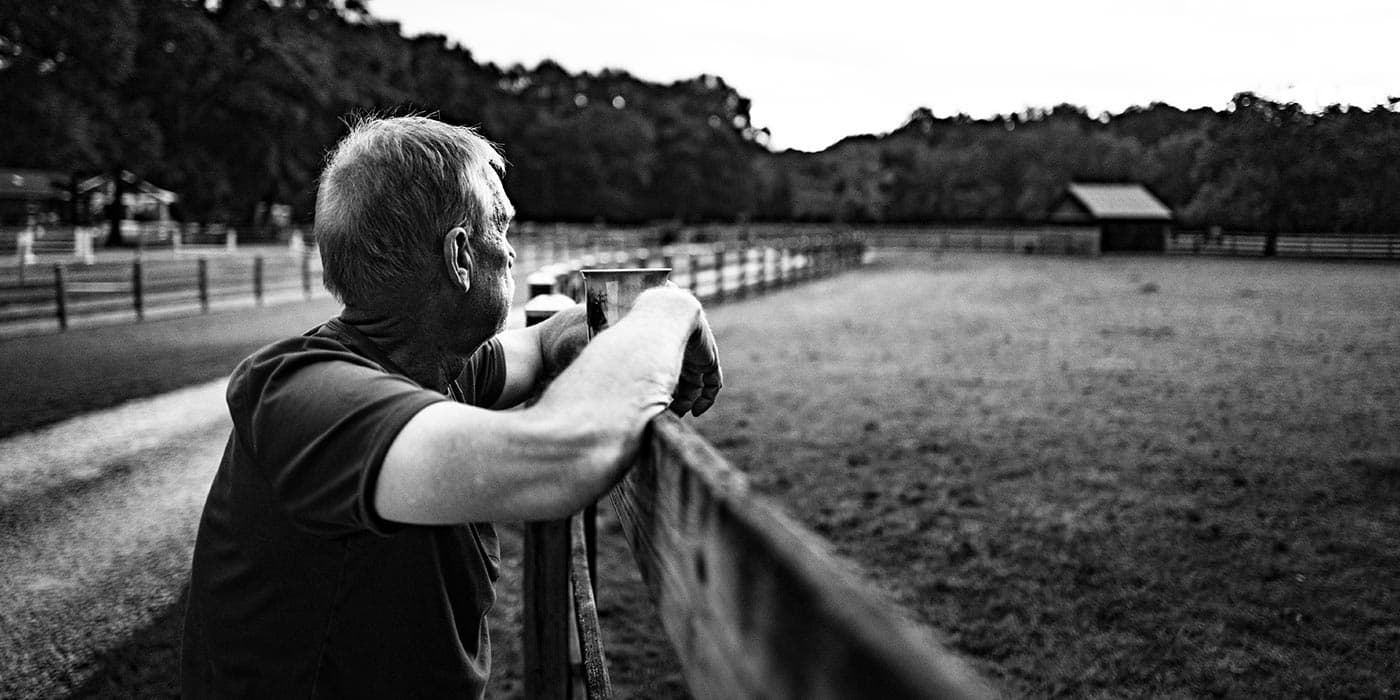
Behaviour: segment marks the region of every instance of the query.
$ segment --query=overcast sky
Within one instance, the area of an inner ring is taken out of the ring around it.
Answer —
[[[715,73],[752,100],[753,124],[771,129],[773,147],[818,150],[850,134],[886,132],[898,127],[916,107],[926,106],[942,117],[962,112],[981,117],[1070,102],[1096,113],[1159,100],[1181,107],[1224,107],[1234,93],[1250,90],[1272,99],[1296,101],[1309,108],[1334,103],[1371,107],[1400,92],[1400,0],[1154,0],[1020,0],[943,2],[714,0],[686,3],[646,0],[370,0],[373,15],[402,22],[404,34],[443,33],[472,51],[477,61],[532,66],[549,57],[573,72],[620,68],[646,80],[662,82]]]

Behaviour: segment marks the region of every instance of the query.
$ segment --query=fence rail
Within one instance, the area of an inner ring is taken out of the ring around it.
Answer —
[[[74,319],[142,320],[149,312],[209,311],[214,307],[265,303],[268,299],[309,298],[319,286],[320,260],[309,248],[294,254],[273,249],[265,253],[157,259],[137,256],[129,260],[111,259],[89,264],[62,262],[14,267],[0,272],[0,328],[36,332],[66,329]]]
[[[1400,260],[1400,234],[1354,234],[1227,232],[1176,231],[1169,236],[1167,250],[1169,254],[1190,255],[1261,256],[1328,259]]]
[[[909,248],[940,251],[997,252],[1029,254],[1076,255],[1095,256],[1101,253],[1099,228],[1094,226],[1052,225],[1002,226],[944,226],[922,227],[873,227],[862,232],[872,246],[888,248]]]
[[[994,693],[961,662],[889,607],[832,559],[819,539],[749,489],[745,477],[686,425],[668,414],[654,419],[637,463],[609,496],[669,640],[681,659],[688,688],[696,698],[813,698],[862,697],[903,698],[984,698]],[[526,524],[522,641],[527,698],[610,697],[611,692],[594,603],[592,510],[565,521]],[[659,260],[642,250],[546,266],[532,278],[527,318],[543,319],[558,301],[550,292],[581,299],[582,283],[576,270],[584,266],[670,264],[673,281],[714,304],[837,273],[862,263],[865,243],[858,235],[838,234],[733,246],[692,246],[664,248]],[[574,615],[558,614],[569,604],[571,587]]]

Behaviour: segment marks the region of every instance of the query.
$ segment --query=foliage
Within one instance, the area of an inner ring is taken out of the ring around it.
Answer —
[[[247,222],[273,202],[293,203],[297,218],[308,218],[313,208],[315,180],[325,154],[353,120],[368,115],[429,113],[449,122],[477,126],[489,139],[504,144],[511,167],[506,180],[522,218],[632,222],[652,219],[729,220],[748,216],[755,205],[753,165],[766,134],[748,123],[749,101],[718,77],[706,76],[669,85],[649,83],[618,71],[572,74],[549,60],[532,69],[477,63],[469,51],[436,34],[404,39],[397,24],[373,19],[359,2],[340,0],[124,0],[76,8],[54,2],[6,3],[0,24],[0,103],[0,164],[86,174],[125,168],[182,195],[180,215],[190,220]]]
[[[863,219],[870,221],[989,220],[1044,221],[1071,181],[1143,182],[1164,200],[1185,225],[1215,225],[1267,231],[1393,231],[1400,227],[1400,200],[1386,194],[1400,188],[1400,116],[1392,104],[1367,110],[1334,106],[1314,115],[1294,103],[1279,103],[1241,92],[1226,111],[1180,109],[1159,103],[1093,119],[1073,104],[978,120],[962,115],[940,119],[921,107],[900,128],[885,136],[847,139],[820,153],[780,159],[780,172],[769,179],[796,183],[791,198],[794,218],[809,220]],[[867,183],[878,179],[879,189],[852,198],[851,178],[863,172]]]
[[[356,0],[114,0],[98,3],[0,1],[0,164],[86,174],[124,168],[182,195],[180,217],[190,220],[248,222],[274,202],[291,203],[298,219],[310,218],[321,160],[350,122],[363,115],[429,113],[451,123],[475,125],[504,148],[511,165],[505,181],[522,219],[614,222],[776,220],[892,221],[969,220],[1044,221],[1071,180],[1143,181],[1176,211],[1182,223],[1263,230],[1374,231],[1400,229],[1400,167],[1400,115],[1391,104],[1367,110],[1334,106],[1317,113],[1242,92],[1225,111],[1177,108],[1159,103],[1095,117],[1068,103],[980,120],[963,115],[941,118],[922,107],[890,134],[849,137],[821,153],[767,151],[768,132],[751,124],[748,99],[716,75],[665,84],[646,82],[619,70],[573,74],[550,60],[532,68],[477,62],[469,50],[435,34],[404,38],[397,24],[376,19]]]

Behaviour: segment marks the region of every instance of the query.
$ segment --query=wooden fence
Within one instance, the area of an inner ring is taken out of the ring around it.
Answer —
[[[48,232],[42,245],[32,244],[29,260],[16,248],[10,265],[0,264],[0,335],[41,333],[66,330],[71,322],[102,323],[139,321],[153,314],[169,316],[306,298],[321,294],[321,263],[314,242],[305,237],[295,237],[285,245],[242,246],[226,231],[213,238],[192,238],[187,234],[173,240],[209,240],[205,243],[172,243],[168,235],[164,245],[155,245],[154,230],[148,232],[149,243],[127,249],[107,250],[92,246],[88,231],[70,228]],[[591,229],[577,227],[557,236],[553,228],[539,228],[513,238],[521,267],[590,256],[597,260],[624,246],[634,250],[646,242],[647,231],[608,231],[588,238]]]
[[[996,694],[968,668],[834,562],[819,539],[748,488],[744,475],[679,419],[666,413],[653,421],[637,463],[609,496],[665,632],[680,658],[691,694],[698,698],[985,698]],[[525,695],[530,698],[608,698],[612,694],[596,611],[596,537],[591,508],[567,520],[526,524],[524,547],[522,637]],[[786,287],[849,269],[862,263],[865,244],[858,235],[839,234],[742,246],[666,248],[658,259],[643,251],[548,266],[532,278],[527,317],[536,322],[558,308],[559,293],[578,300],[583,287],[576,270],[584,266],[673,266],[672,280],[712,303]]]
[[[886,248],[911,248],[920,250],[1095,256],[1100,254],[1100,232],[1097,226],[1051,225],[1001,226],[971,226],[931,225],[924,227],[879,226],[861,230],[871,246]]]
[[[1400,234],[1358,234],[1223,232],[1175,231],[1168,238],[1167,253],[1183,255],[1266,256],[1325,259],[1349,259],[1400,260]]]
[[[94,319],[143,320],[149,313],[206,312],[231,305],[262,304],[269,299],[310,298],[320,286],[320,260],[309,248],[295,253],[273,249],[264,253],[210,256],[201,255],[172,259],[136,256],[128,260],[114,259],[89,264],[58,262],[48,266],[30,265],[7,269],[0,276],[0,327],[43,330],[66,330],[73,318]]]

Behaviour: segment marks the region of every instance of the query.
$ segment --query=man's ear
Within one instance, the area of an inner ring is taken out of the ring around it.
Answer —
[[[473,262],[470,255],[466,230],[462,227],[454,227],[444,237],[442,256],[450,278],[457,287],[463,292],[467,292],[470,288],[471,270]]]

